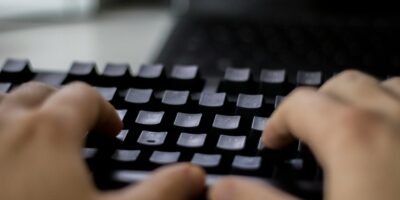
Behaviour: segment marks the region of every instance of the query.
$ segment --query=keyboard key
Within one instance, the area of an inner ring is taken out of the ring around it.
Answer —
[[[88,76],[94,73],[96,73],[96,64],[93,62],[74,62],[71,67],[69,73],[69,74],[79,76]]]
[[[285,97],[283,96],[276,96],[275,100],[275,104],[274,105],[275,109],[281,104]]]
[[[119,87],[124,86],[128,86],[130,83],[132,78],[129,69],[130,68],[129,64],[121,63],[107,63],[103,72],[101,76],[102,79],[97,83],[104,86],[117,86]]]
[[[86,159],[91,159],[95,157],[98,151],[98,149],[94,148],[84,148],[82,151],[83,157]]]
[[[41,82],[50,86],[55,87],[59,87],[63,84],[67,77],[67,74],[63,73],[48,73],[44,72],[46,73],[40,73],[36,74],[36,76],[32,79],[35,81]]]
[[[116,137],[117,139],[123,142],[125,141],[128,134],[128,130],[121,130],[120,132]]]
[[[121,150],[119,149],[115,151],[115,152],[112,156],[113,159],[117,161],[124,162],[133,162],[137,160],[139,156],[140,152],[140,150]]]
[[[261,117],[255,116],[254,116],[251,127],[251,129],[255,131],[262,132],[264,129],[267,123],[268,118]]]
[[[226,93],[201,92],[200,98],[198,102],[198,112],[202,112],[208,118],[212,118],[215,114],[219,113],[220,114],[224,114],[228,111],[232,111],[231,104],[228,104],[226,96]]]
[[[189,91],[180,91],[166,90],[164,94],[162,99],[162,103],[166,105],[172,105],[176,106],[180,105],[181,106],[185,105],[188,101],[189,93]]]
[[[107,63],[104,70],[102,75],[105,77],[115,78],[122,78],[130,75],[129,68],[130,67],[129,64],[123,63],[119,64],[115,63]],[[116,80],[118,79],[114,79]]]
[[[6,92],[10,91],[12,84],[10,83],[0,83],[0,93],[8,93]]]
[[[128,120],[126,116],[127,114],[127,110],[125,109],[119,109],[121,110],[116,110],[118,116],[123,123],[125,128],[126,125],[125,125],[127,121]]]
[[[296,179],[305,176],[304,160],[300,158],[294,158],[292,159],[284,160],[283,163],[279,164],[276,168],[277,168],[274,173],[274,177],[282,179],[283,178],[293,178],[295,177]]]
[[[201,166],[201,167],[210,168],[216,167],[220,165],[221,157],[221,155],[219,154],[207,154],[195,153],[191,161],[193,164]]]
[[[187,66],[177,65],[173,67],[171,75],[171,78],[176,79],[188,80],[195,79],[197,76],[198,78],[198,66]]]
[[[250,152],[254,152],[254,153],[258,151],[257,146],[261,137],[263,131],[266,125],[268,118],[267,118],[256,116],[255,115],[252,121],[250,133],[248,137],[247,143]]]
[[[128,110],[124,109],[122,110],[117,110],[117,113],[119,117],[121,120],[122,121],[124,121],[127,111]]]
[[[20,59],[7,59],[4,64],[2,69],[2,73],[20,73],[25,71],[29,69],[30,68],[30,64],[28,60]]]
[[[163,145],[167,135],[167,132],[158,132],[146,131],[142,131],[137,141],[140,144],[150,146],[159,146]]]
[[[251,77],[250,68],[227,68],[223,79],[221,83],[218,91],[225,92],[230,94],[245,93],[250,93],[254,89],[251,85],[250,79]]]
[[[263,95],[253,95],[243,94],[239,94],[236,103],[235,115],[241,115],[243,119],[244,118],[250,121],[252,117],[257,114],[264,114],[261,109],[263,104]]]
[[[224,106],[226,99],[226,93],[215,93],[203,92],[200,97],[199,104],[199,105],[203,107],[220,108]]]
[[[159,65],[142,65],[139,70],[137,77],[149,79],[153,79],[162,77],[164,72],[164,67],[165,66],[157,64]]]
[[[178,112],[175,119],[174,123],[174,127],[175,126],[186,128],[195,128],[199,126],[201,121],[202,115],[201,113],[196,114],[184,113]]]
[[[0,81],[5,82],[19,83],[29,81],[32,77],[32,72],[31,72],[29,60],[19,59],[7,59],[4,64],[1,71],[0,76]]]
[[[250,77],[250,68],[227,68],[225,72],[224,79],[224,80],[234,82],[245,82],[249,81]]]
[[[250,109],[260,109],[262,105],[263,99],[263,95],[253,95],[243,94],[239,94],[236,106],[239,108]]]
[[[146,125],[157,125],[161,124],[164,114],[164,112],[162,111],[158,112],[146,111],[140,110],[135,122],[139,124]]]
[[[262,69],[260,75],[260,82],[270,84],[282,84],[285,82],[286,76],[286,70],[282,69]]]
[[[66,83],[67,82],[76,81],[83,81],[89,83],[94,83],[95,78],[97,77],[96,64],[93,62],[73,62],[69,71],[69,72]]]
[[[321,85],[322,83],[322,72],[320,71],[308,71],[298,70],[296,79],[297,78],[296,82],[298,86],[313,86],[317,87]]]
[[[285,83],[286,77],[286,70],[282,69],[262,69],[260,75],[259,92],[269,97],[279,95],[285,95],[286,93]]]
[[[151,88],[157,90],[162,90],[166,89],[165,74],[164,66],[159,64],[157,65],[142,65],[136,77],[136,81],[135,85],[140,88]]]
[[[212,126],[215,128],[227,130],[232,130],[237,129],[239,128],[240,120],[241,117],[239,116],[232,116],[222,115],[216,114]]]
[[[243,156],[237,155],[236,157],[235,155],[232,165],[232,167],[237,169],[244,170],[259,170],[261,166],[261,157],[257,156],[252,157],[248,156]]]
[[[153,90],[151,89],[144,89],[130,88],[128,91],[126,96],[125,97],[125,102],[126,102],[131,105],[144,104],[148,104],[152,100]]]
[[[261,137],[258,141],[257,149],[260,151],[263,151],[261,150],[265,149],[265,147],[264,142],[263,144]]]
[[[235,151],[239,151],[244,149],[245,148],[246,140],[246,136],[234,136],[224,135],[220,135],[217,145],[217,148],[224,150]]]
[[[150,162],[161,165],[176,163],[178,160],[180,156],[180,152],[168,152],[158,151],[154,151],[151,156],[150,158]]]
[[[170,89],[179,90],[181,90],[201,91],[201,90],[204,84],[202,80],[200,79],[199,70],[198,66],[184,65],[177,65],[173,67],[170,78],[171,78],[170,83],[171,83],[170,88]]]
[[[100,95],[107,101],[111,102],[115,97],[116,96],[117,88],[115,87],[95,87],[95,88]]]
[[[185,133],[181,133],[176,144],[183,147],[192,148],[200,148],[204,145],[207,134],[195,134]]]

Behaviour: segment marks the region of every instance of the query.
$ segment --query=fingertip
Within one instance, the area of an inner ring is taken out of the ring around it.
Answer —
[[[188,163],[174,164],[176,165],[165,166],[160,168],[155,171],[149,182],[143,182],[147,185],[158,185],[159,188],[169,188],[168,193],[175,191],[175,195],[181,199],[181,197],[195,197],[201,194],[205,189],[205,174],[204,170],[199,167]]]
[[[290,135],[286,134],[282,135],[282,131],[275,128],[273,123],[269,123],[269,125],[264,129],[261,137],[261,141],[263,146],[272,149],[278,149],[283,147],[291,143],[294,139],[294,137]]]
[[[160,169],[160,173],[164,172],[166,173],[173,178],[173,177],[180,176],[188,180],[185,180],[195,188],[200,188],[198,187],[204,188],[205,184],[205,171],[201,168],[197,166],[193,165],[189,163],[182,163],[173,166],[169,166],[164,168],[165,169]]]
[[[123,128],[123,123],[121,119],[119,117],[117,112],[113,106],[107,102],[104,102],[107,104],[105,109],[105,113],[100,116],[100,121],[99,123],[100,127],[96,127],[98,132],[104,132],[109,135],[114,136],[116,136]]]
[[[212,186],[207,195],[210,200],[230,200],[234,199],[234,194],[236,190],[235,188],[236,182],[236,178],[232,177],[228,177],[219,181]]]

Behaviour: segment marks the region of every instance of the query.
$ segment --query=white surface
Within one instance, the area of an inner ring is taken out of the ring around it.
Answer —
[[[8,57],[17,58],[28,58],[30,59],[34,69],[63,71],[67,70],[73,60],[88,61],[96,61],[101,71],[106,62],[127,62],[131,64],[132,68],[132,72],[136,72],[140,64],[151,62],[158,53],[159,49],[163,44],[170,30],[172,24],[172,20],[167,10],[151,8],[134,8],[129,10],[108,12],[104,13],[93,19],[84,22],[66,23],[30,23],[24,22],[25,28],[16,28],[4,29],[0,21],[0,66]],[[15,27],[15,22],[11,23]]]
[[[23,16],[28,16],[47,15],[59,17],[63,16],[72,15],[86,15],[91,13],[98,9],[99,1],[97,0],[0,0],[0,18],[13,18]]]

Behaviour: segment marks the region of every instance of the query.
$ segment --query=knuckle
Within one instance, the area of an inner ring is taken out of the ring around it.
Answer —
[[[24,83],[19,87],[22,88],[23,88],[35,90],[54,90],[54,88],[52,88],[52,87],[40,82],[35,81],[31,81],[31,82]]]
[[[338,77],[339,77],[346,80],[353,80],[357,79],[362,76],[363,76],[363,73],[360,71],[352,69],[349,69],[344,71],[339,74],[338,73]]]
[[[295,89],[294,89],[290,95],[291,97],[296,98],[300,98],[307,97],[316,93],[317,89],[310,87],[299,87]]]
[[[369,136],[376,135],[376,133],[381,127],[381,120],[374,114],[368,111],[363,110],[355,108],[347,108],[349,109],[345,109],[340,113],[342,113],[340,117],[342,128],[346,130],[341,131],[346,137],[350,137],[355,136],[357,139],[362,138],[368,138]]]
[[[71,87],[77,90],[82,91],[91,91],[92,89],[92,87],[86,83],[78,81],[74,81],[76,82],[69,83],[66,87]]]
[[[69,84],[65,87],[69,87],[71,88],[78,94],[88,98],[93,98],[98,96],[98,94],[96,90],[91,86],[83,82],[73,82]]]
[[[383,82],[383,84],[390,85],[392,85],[398,87],[400,86],[400,77],[393,77],[389,79],[388,79]]]

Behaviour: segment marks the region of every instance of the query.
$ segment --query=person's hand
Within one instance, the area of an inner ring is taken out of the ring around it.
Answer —
[[[74,83],[57,90],[38,83],[28,83],[21,86],[9,94],[0,94],[0,200],[7,200],[133,200],[183,200],[192,198],[202,192],[204,185],[204,176],[203,171],[196,167],[186,164],[159,169],[150,179],[135,186],[113,192],[101,192],[96,190],[81,155],[85,135],[90,130],[115,135],[120,131],[122,124],[112,106],[108,103],[90,86],[80,83]]]
[[[367,75],[357,71],[346,71],[329,80],[318,90],[310,88],[300,88],[291,93],[283,102],[271,117],[262,135],[262,141],[268,148],[280,148],[290,143],[296,137],[309,145],[324,171],[324,199],[331,200],[400,200],[400,83],[400,78],[394,78],[381,82]],[[212,200],[287,200],[296,198],[265,184],[249,182],[236,178],[228,178],[217,183],[209,194]]]

